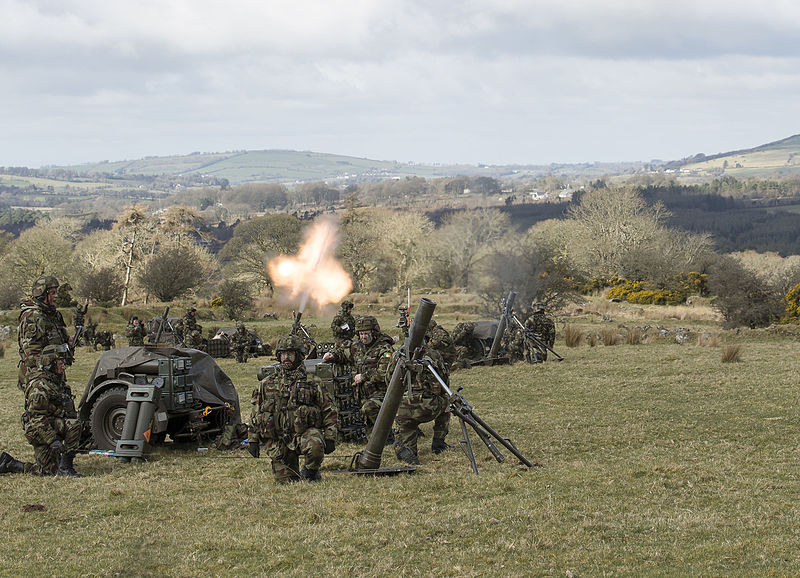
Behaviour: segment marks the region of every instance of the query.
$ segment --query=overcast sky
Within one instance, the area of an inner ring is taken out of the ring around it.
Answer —
[[[487,164],[664,160],[752,147],[800,133],[800,1],[794,0],[318,0],[83,0],[0,0],[0,166],[30,166],[249,149],[307,150],[405,162]]]

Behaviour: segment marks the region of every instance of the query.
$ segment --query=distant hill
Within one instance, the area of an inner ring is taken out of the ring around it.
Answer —
[[[792,175],[800,175],[800,135],[794,135],[787,138],[755,147],[750,149],[738,150],[709,156],[702,154],[665,164],[664,169],[678,171],[682,174],[694,174],[716,176],[730,176],[741,179],[750,177],[763,178]]]
[[[603,175],[632,173],[642,168],[642,163],[603,163],[528,165],[457,165],[404,163],[306,151],[276,150],[262,150],[219,153],[194,153],[182,156],[151,157],[130,161],[107,161],[68,166],[58,168],[81,174],[110,174],[122,177],[137,175],[195,175],[227,180],[230,186],[253,182],[271,182],[287,184],[320,180],[356,183],[409,176],[429,178],[447,177],[459,175],[492,177],[500,179],[545,176],[551,174],[568,177],[577,176],[602,177]]]

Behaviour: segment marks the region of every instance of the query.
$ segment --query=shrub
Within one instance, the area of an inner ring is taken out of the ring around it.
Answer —
[[[564,339],[566,346],[571,348],[579,346],[583,342],[583,337],[579,329],[572,325],[566,325],[563,330]]]
[[[722,353],[722,357],[721,359],[723,363],[741,362],[741,346],[737,344],[735,345],[729,345],[723,348]]]
[[[228,319],[233,320],[240,318],[246,310],[252,308],[253,304],[253,296],[249,285],[242,281],[226,279],[218,286],[218,297],[212,300],[212,305],[216,299],[221,299],[221,307],[225,315]]]
[[[717,297],[713,303],[720,311],[725,319],[722,327],[729,328],[744,326],[752,328],[765,327],[778,320],[784,308],[784,301],[783,297],[759,280],[756,274],[744,268],[738,260],[729,256],[721,256],[709,271],[708,280],[709,292]]]
[[[197,253],[188,247],[179,246],[156,254],[145,263],[139,275],[139,282],[143,288],[163,302],[168,302],[196,287],[203,282],[203,265],[199,262]]]
[[[638,345],[642,343],[642,335],[641,331],[637,328],[628,328],[624,336],[625,343],[629,345]]]
[[[84,299],[95,303],[102,306],[111,306],[117,304],[121,298],[123,290],[122,281],[118,273],[113,269],[109,267],[102,267],[90,270],[81,277],[78,287],[77,293]]]
[[[604,346],[613,346],[619,344],[619,336],[618,332],[614,329],[604,329],[602,333],[602,341]]]

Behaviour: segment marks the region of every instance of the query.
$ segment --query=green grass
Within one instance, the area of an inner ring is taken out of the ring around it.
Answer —
[[[698,347],[694,338],[682,346],[660,338],[644,344],[567,348],[559,337],[554,348],[567,359],[561,363],[488,367],[456,372],[452,379],[480,415],[540,467],[528,470],[510,458],[498,465],[473,435],[481,475],[475,477],[459,450],[435,456],[430,453],[430,423],[420,447],[421,468],[411,476],[367,478],[325,472],[345,468],[358,446],[346,445],[325,459],[322,484],[276,487],[267,463],[242,452],[161,450],[144,465],[118,464],[110,458],[80,455],[75,467],[86,476],[80,480],[1,476],[0,574],[127,575],[335,575],[546,576],[657,575],[792,576],[800,572],[800,504],[798,500],[797,410],[798,341],[795,332],[743,331],[736,335],[721,331],[721,344],[741,346],[741,363],[722,363],[720,347]],[[0,447],[25,460],[32,456],[18,425],[23,395],[15,387],[16,357],[12,346],[0,363]],[[245,409],[260,360],[243,365],[224,359],[218,362],[233,379]],[[78,395],[99,354],[82,350],[67,376]],[[570,321],[585,330],[600,326],[591,318]],[[706,322],[676,321],[678,325],[708,331]],[[453,420],[449,442],[456,443],[461,430]],[[399,465],[390,452],[384,453],[383,466]],[[31,504],[43,504],[45,511],[24,511]],[[277,333],[288,322],[272,322]],[[320,332],[328,326],[320,316]]]

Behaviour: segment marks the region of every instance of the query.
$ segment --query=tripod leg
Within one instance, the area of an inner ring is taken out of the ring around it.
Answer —
[[[461,448],[470,462],[473,472],[478,476],[478,469],[465,421],[462,419],[459,419],[463,436],[463,440],[458,441]]]
[[[479,417],[472,412],[469,416],[487,432],[498,441],[520,460],[525,465],[528,467],[533,467],[533,465],[514,445],[501,436],[492,428]]]
[[[489,434],[474,418],[473,414],[468,414],[462,413],[460,417],[473,428],[476,433],[492,454],[497,461],[501,463],[505,460],[505,457],[493,442]]]

